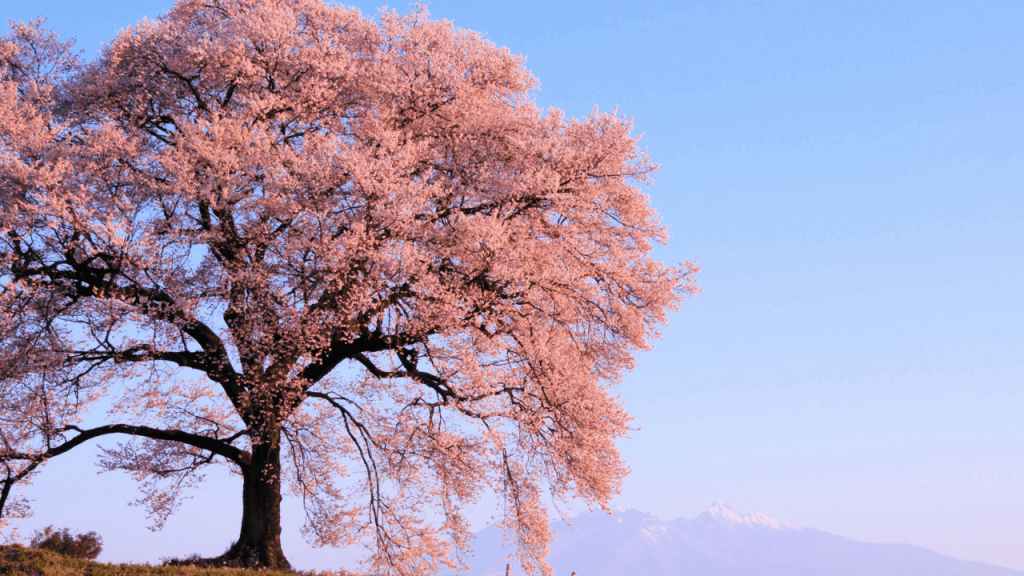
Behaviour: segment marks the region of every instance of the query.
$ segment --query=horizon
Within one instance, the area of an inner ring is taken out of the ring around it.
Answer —
[[[1024,570],[1024,420],[1024,301],[1024,55],[1018,50],[1024,5],[993,1],[970,4],[869,2],[852,6],[822,6],[809,2],[708,2],[560,3],[437,0],[428,5],[432,19],[446,19],[527,57],[526,67],[541,81],[536,103],[582,117],[595,105],[629,116],[659,171],[654,185],[643,187],[673,238],[654,254],[668,264],[697,258],[703,294],[672,315],[659,340],[617,389],[639,429],[618,446],[633,470],[613,505],[674,518],[696,518],[706,502],[730,501],[736,508],[860,541],[910,544],[958,558]],[[45,525],[97,531],[106,541],[101,561],[220,553],[237,534],[240,482],[225,471],[214,472],[158,533],[149,533],[143,509],[127,505],[139,494],[127,474],[95,474],[96,443],[50,462],[25,493],[33,499],[34,517],[16,523],[24,536]],[[5,2],[4,18],[26,21],[41,15],[63,36],[77,36],[88,60],[120,29],[168,10],[171,0],[41,0],[31,4]],[[297,569],[351,567],[356,553],[312,548],[299,535],[302,516],[294,499],[285,498],[283,547]],[[496,508],[485,500],[468,513],[475,531],[481,530]],[[356,2],[363,14],[373,15],[374,3]]]

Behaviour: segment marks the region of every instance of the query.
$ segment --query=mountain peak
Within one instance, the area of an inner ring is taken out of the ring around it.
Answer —
[[[731,527],[742,526],[764,528],[775,530],[789,530],[796,529],[800,527],[777,520],[759,512],[741,516],[730,508],[723,501],[717,501],[710,508],[701,515],[713,520],[718,524]]]

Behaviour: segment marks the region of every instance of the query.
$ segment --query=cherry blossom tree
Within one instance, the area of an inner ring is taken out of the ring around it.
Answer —
[[[280,542],[282,494],[299,496],[306,510],[304,533],[315,545],[370,547],[369,569],[416,575],[459,566],[470,537],[463,508],[491,490],[500,496],[499,519],[530,572],[546,572],[547,498],[606,508],[628,470],[614,445],[632,426],[613,389],[683,298],[695,294],[693,263],[664,266],[649,254],[667,235],[640,188],[655,170],[623,117],[596,111],[581,120],[535,106],[530,92],[538,86],[518,55],[420,11],[369,18],[317,0],[180,0],[168,14],[124,30],[89,64],[39,22],[13,25],[0,46],[0,505],[6,519],[26,511],[14,492],[48,460],[103,436],[101,467],[133,474],[157,529],[210,465],[225,465],[242,477],[242,517],[239,538],[217,562],[245,566],[288,568]]]

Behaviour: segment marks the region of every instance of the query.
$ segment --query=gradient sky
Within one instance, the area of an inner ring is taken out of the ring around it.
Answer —
[[[629,115],[661,171],[648,192],[674,237],[657,255],[667,261],[699,258],[704,294],[673,315],[664,337],[622,386],[623,399],[642,429],[620,445],[633,470],[615,504],[653,513],[664,519],[695,516],[715,501],[863,541],[910,543],[951,555],[1024,570],[1024,42],[1024,3],[1016,1],[704,2],[522,0],[505,2],[434,0],[429,11],[527,56],[527,65],[542,82],[536,101],[583,116],[595,105]],[[54,460],[30,489],[37,515],[21,524],[25,532],[49,524],[99,532],[107,542],[101,560],[153,561],[172,555],[221,553],[238,533],[240,481],[218,472],[157,535],[148,533],[143,511],[126,505],[137,493],[127,475],[93,473],[94,454],[84,451]],[[12,20],[44,15],[61,34],[76,36],[89,57],[119,29],[170,8],[171,0],[0,0],[0,14]],[[298,568],[335,568],[351,555],[311,549],[300,541],[296,503],[286,503],[284,551]],[[357,7],[371,15],[376,5],[359,1]],[[481,528],[487,513],[473,515]]]

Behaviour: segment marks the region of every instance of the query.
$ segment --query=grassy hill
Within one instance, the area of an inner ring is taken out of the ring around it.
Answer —
[[[294,576],[304,574],[310,576],[358,576],[342,572],[338,573],[324,572],[319,573],[307,572],[256,571],[233,568],[204,568],[193,566],[157,566],[126,564],[106,564],[72,558],[50,551],[24,547],[20,545],[0,546],[0,575],[5,576],[172,576]]]

